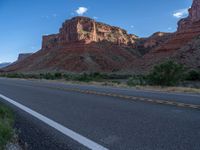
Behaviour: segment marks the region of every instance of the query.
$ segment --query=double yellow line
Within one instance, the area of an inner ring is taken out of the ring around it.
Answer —
[[[170,101],[157,99],[154,99],[142,97],[130,96],[118,94],[113,93],[101,92],[96,91],[92,90],[82,90],[78,88],[64,88],[58,87],[42,86],[44,87],[52,89],[54,89],[70,92],[76,92],[86,94],[102,96],[114,97],[119,98],[126,99],[134,101],[148,102],[149,103],[158,104],[174,106],[184,108],[188,108],[198,110],[200,110],[200,105],[194,104],[183,103],[174,101]]]

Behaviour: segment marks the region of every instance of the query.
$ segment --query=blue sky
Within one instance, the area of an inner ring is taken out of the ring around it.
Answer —
[[[118,26],[125,29],[130,33],[132,33],[142,37],[148,36],[157,31],[172,32],[176,30],[178,19],[187,15],[187,8],[191,7],[192,0],[0,0],[0,21],[1,19],[0,28],[0,62],[6,62],[15,61],[19,53],[34,52],[40,49],[41,43],[42,35],[47,34],[57,33],[62,24],[65,20],[78,15],[77,12],[86,16],[97,19],[97,21],[104,22],[111,25]]]

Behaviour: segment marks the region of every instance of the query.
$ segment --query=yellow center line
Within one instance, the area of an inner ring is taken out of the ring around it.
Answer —
[[[200,110],[200,105],[184,103],[174,101],[170,101],[158,99],[154,99],[142,97],[131,96],[118,94],[113,93],[101,92],[96,91],[92,90],[83,90],[76,88],[63,88],[55,87],[43,86],[41,87],[45,87],[47,88],[61,90],[71,92],[75,92],[87,94],[102,96],[115,97],[124,99],[128,99],[134,101],[139,101],[152,103],[156,104],[169,105],[184,108],[182,107],[187,108]]]

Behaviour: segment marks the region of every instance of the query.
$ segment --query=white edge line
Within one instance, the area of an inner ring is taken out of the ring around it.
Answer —
[[[76,141],[81,144],[90,149],[95,150],[108,150],[108,149],[98,144],[83,136],[71,130],[56,122],[48,118],[25,106],[5,96],[1,94],[0,93],[0,98],[1,98],[10,103],[14,105],[22,110],[35,117],[41,121],[45,123],[50,126],[59,131],[65,135]]]

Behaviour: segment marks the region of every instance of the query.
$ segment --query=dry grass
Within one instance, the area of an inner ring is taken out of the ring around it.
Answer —
[[[129,86],[125,83],[120,83],[120,84],[112,82],[113,81],[98,82],[94,81],[88,82],[72,81],[60,80],[43,80],[41,81],[53,82],[57,82],[67,84],[73,84],[86,85],[90,85],[105,86],[112,87],[125,88],[141,90],[148,90],[161,92],[178,93],[176,92],[181,93],[189,93],[200,94],[200,89],[195,88],[183,87],[169,87],[153,86],[138,86],[140,85],[132,87]]]
[[[193,93],[200,94],[200,89],[195,88],[183,87],[167,87],[153,86],[136,86],[137,89],[146,90],[160,91],[163,92],[174,92],[189,93]]]
[[[10,141],[13,135],[13,129],[12,127],[14,122],[14,118],[11,110],[1,103],[0,104],[0,149],[4,149],[6,144],[7,144],[8,141]]]

